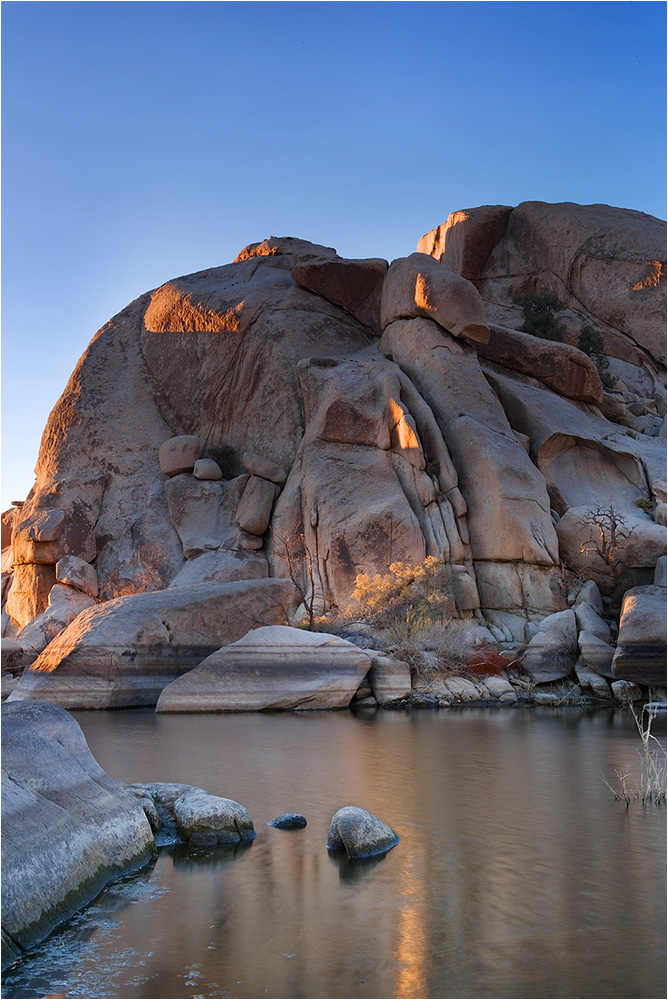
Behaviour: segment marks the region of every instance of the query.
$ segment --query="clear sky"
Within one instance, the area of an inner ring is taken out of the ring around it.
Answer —
[[[29,491],[44,423],[95,330],[138,295],[176,276],[231,261],[242,247],[271,235],[293,235],[336,247],[343,256],[396,258],[414,251],[418,238],[459,208],[529,200],[603,202],[666,218],[665,51],[666,5],[656,2],[36,2],[2,2],[2,377],[3,403],[2,510]]]

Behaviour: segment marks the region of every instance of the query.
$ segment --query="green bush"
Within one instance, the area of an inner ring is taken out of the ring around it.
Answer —
[[[604,388],[610,389],[614,388],[616,380],[609,371],[609,362],[604,353],[604,344],[602,334],[590,325],[586,324],[581,327],[577,345],[579,349],[590,357],[595,364]]]
[[[524,314],[524,322],[521,330],[539,338],[554,341],[562,341],[565,333],[565,327],[555,317],[555,313],[565,308],[563,304],[553,292],[545,295],[537,295],[517,297],[512,298],[514,303],[521,306]]]

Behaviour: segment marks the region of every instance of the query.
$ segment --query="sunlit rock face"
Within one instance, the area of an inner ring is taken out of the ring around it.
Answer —
[[[420,563],[429,555],[452,567],[460,615],[484,614],[521,640],[526,622],[564,611],[563,565],[595,579],[604,595],[619,587],[619,576],[593,546],[583,551],[584,524],[611,507],[629,530],[630,585],[648,584],[665,545],[665,325],[664,224],[641,213],[607,207],[526,203],[516,208],[490,206],[458,212],[419,242],[418,251],[389,264],[381,259],[345,260],[330,248],[291,238],[272,238],[245,248],[232,263],[169,281],[134,301],[99,331],[80,360],[44,431],[33,489],[21,508],[3,518],[3,570],[11,573],[3,589],[3,634],[14,636],[48,610],[58,562],[70,558],[95,572],[98,605],[145,592],[187,589],[277,577],[297,583],[301,599],[315,598],[315,609],[347,605],[358,573],[384,573],[393,561]],[[567,343],[545,342],[520,330],[525,318],[512,296],[556,293],[567,308],[559,314]],[[604,392],[596,362],[574,346],[584,323],[601,332],[616,382]],[[250,596],[243,612],[251,629],[261,622]],[[72,635],[86,618],[63,624]]]
[[[512,302],[512,297],[553,292],[577,318],[593,324],[603,333],[608,354],[640,365],[647,358],[665,366],[666,262],[666,223],[644,213],[602,205],[552,204],[526,201],[514,209],[507,206],[486,206],[451,213],[446,222],[421,238],[417,249],[438,258],[443,266],[474,282],[487,306],[488,318],[515,329],[519,312]]]

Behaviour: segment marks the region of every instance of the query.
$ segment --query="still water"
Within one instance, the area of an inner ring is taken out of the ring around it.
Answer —
[[[468,709],[464,711],[157,716],[146,710],[76,713],[94,755],[111,776],[125,781],[183,781],[241,802],[250,812],[259,835],[250,847],[197,852],[165,847],[153,867],[108,889],[90,908],[13,970],[5,985],[5,997],[241,998],[665,998],[666,807],[625,805],[615,800],[601,777],[614,778],[615,769],[638,769],[638,735],[626,712],[584,714],[578,710]],[[329,856],[325,846],[330,817],[343,805],[361,805],[395,828],[401,843],[380,860],[351,863]],[[309,824],[301,831],[279,831],[265,824],[287,810],[304,812]]]

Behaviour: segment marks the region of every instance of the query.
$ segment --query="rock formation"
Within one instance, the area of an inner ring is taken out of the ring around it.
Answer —
[[[564,570],[594,581],[604,595],[653,584],[655,563],[665,551],[665,224],[642,213],[596,205],[526,203],[517,207],[489,206],[455,213],[418,243],[418,251],[393,262],[341,259],[333,249],[292,238],[271,238],[243,249],[234,263],[175,279],[135,300],[95,335],[49,419],[42,441],[34,486],[24,503],[3,515],[3,634],[19,642],[11,657],[31,669],[14,694],[84,705],[90,694],[74,677],[89,670],[86,648],[113,645],[114,679],[91,673],[107,692],[95,704],[134,704],[156,699],[165,683],[255,626],[281,623],[294,592],[311,612],[346,607],[358,573],[383,574],[394,561],[418,564],[430,555],[452,567],[453,596],[459,615],[479,618],[515,643],[531,640],[541,619],[568,611]],[[250,588],[238,607],[248,626],[226,632],[222,640],[173,634],[169,608],[193,606],[243,581]],[[517,296],[558,295],[565,343],[542,340],[525,332]],[[613,382],[603,386],[596,361],[576,347],[583,324],[593,327],[602,337]],[[179,669],[162,667],[184,645],[198,649]],[[275,617],[267,619],[267,584],[278,586]],[[157,679],[145,690],[146,670]]]

